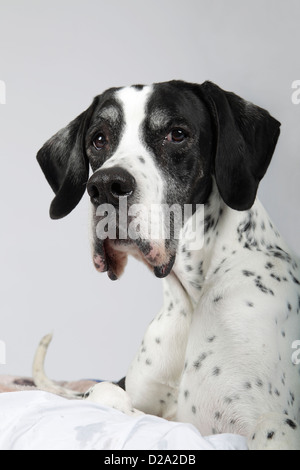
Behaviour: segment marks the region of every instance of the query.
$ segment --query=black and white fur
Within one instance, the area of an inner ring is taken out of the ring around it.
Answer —
[[[126,375],[126,392],[113,384],[103,383],[92,388],[85,398],[101,403],[105,403],[134,415],[138,411],[194,424],[204,436],[214,433],[235,433],[247,436],[250,449],[300,449],[300,367],[292,363],[292,342],[300,338],[300,263],[281,237],[256,197],[258,185],[267,170],[279,136],[280,124],[268,112],[209,82],[200,85],[177,81],[151,85],[110,89],[95,99],[91,107],[48,141],[38,154],[38,160],[56,196],[51,206],[51,218],[65,217],[79,202],[87,186],[92,202],[92,243],[94,264],[100,272],[106,271],[111,279],[117,279],[123,272],[128,254],[138,257],[163,279],[164,305],[147,329],[140,348]],[[96,207],[103,202],[115,202],[120,196],[126,196],[129,204],[181,204],[205,204],[204,243],[202,250],[189,250],[190,221],[183,227],[181,240],[114,240],[99,241],[95,235],[97,219]],[[62,390],[45,377],[43,365],[48,339],[38,351],[34,367],[34,377],[38,386],[61,394]],[[89,166],[94,173],[88,180]]]

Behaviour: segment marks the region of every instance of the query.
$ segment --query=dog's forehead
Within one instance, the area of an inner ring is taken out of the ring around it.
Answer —
[[[144,120],[146,116],[146,112],[147,104],[151,95],[153,92],[153,86],[143,86],[135,87],[137,86],[126,87],[122,88],[116,92],[115,96],[116,100],[120,103],[125,121],[131,125],[134,125],[134,123],[140,123]]]
[[[138,122],[140,123],[147,118],[150,126],[155,130],[165,126],[168,121],[176,116],[188,115],[194,104],[192,93],[185,88],[184,83],[178,84],[167,82],[150,85],[136,85],[119,88],[108,89],[102,96],[96,116],[109,121],[113,124],[118,122],[121,118],[131,125]]]
[[[131,86],[119,88],[113,88],[106,90],[103,94],[98,96],[98,106],[94,116],[96,120],[100,119],[101,120],[107,121],[113,126],[125,121],[125,123],[132,125],[138,121],[140,122],[145,118],[148,99],[152,92],[152,86],[138,86]]]
[[[192,88],[188,83],[181,81],[172,81],[155,84],[153,87],[153,91],[148,102],[148,112],[150,125],[154,128],[162,126],[168,122],[176,119],[180,121],[182,119],[188,121],[192,121],[196,113],[203,112],[203,105],[194,92]]]

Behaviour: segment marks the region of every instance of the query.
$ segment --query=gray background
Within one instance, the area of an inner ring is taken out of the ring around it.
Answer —
[[[277,226],[295,250],[299,251],[299,206],[300,186],[299,143],[300,105],[291,104],[292,82],[300,78],[299,61],[300,33],[300,0],[155,0],[147,1],[125,0],[25,0],[0,0],[0,79],[7,83],[7,103],[0,106],[0,153],[1,157],[0,212],[1,218],[0,271],[1,281],[0,310],[1,318],[0,339],[7,343],[7,366],[0,366],[0,373],[30,375],[33,355],[41,336],[50,331],[55,334],[47,365],[48,375],[60,379],[75,379],[85,377],[116,379],[124,375],[148,324],[161,305],[161,284],[145,267],[132,260],[123,278],[116,283],[97,273],[92,265],[88,240],[88,198],[66,219],[54,222],[47,217],[52,194],[35,160],[35,153],[49,137],[88,107],[93,97],[108,87],[180,79],[201,83],[208,79],[267,109],[282,122],[282,134],[271,167],[260,188],[260,197]]]

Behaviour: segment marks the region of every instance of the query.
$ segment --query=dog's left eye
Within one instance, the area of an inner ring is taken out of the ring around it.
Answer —
[[[184,141],[187,137],[187,132],[180,128],[174,128],[165,138],[165,139],[167,142],[180,143]]]
[[[100,150],[101,149],[106,145],[107,141],[105,135],[103,133],[99,133],[94,139],[93,141],[93,145],[96,150]]]

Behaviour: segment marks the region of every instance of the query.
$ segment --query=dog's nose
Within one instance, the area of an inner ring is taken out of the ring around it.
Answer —
[[[115,206],[119,205],[119,198],[124,196],[129,197],[133,195],[136,188],[136,182],[134,177],[126,170],[120,167],[106,169],[97,171],[90,179],[87,185],[87,190],[93,204],[98,206],[104,203],[109,203]]]

